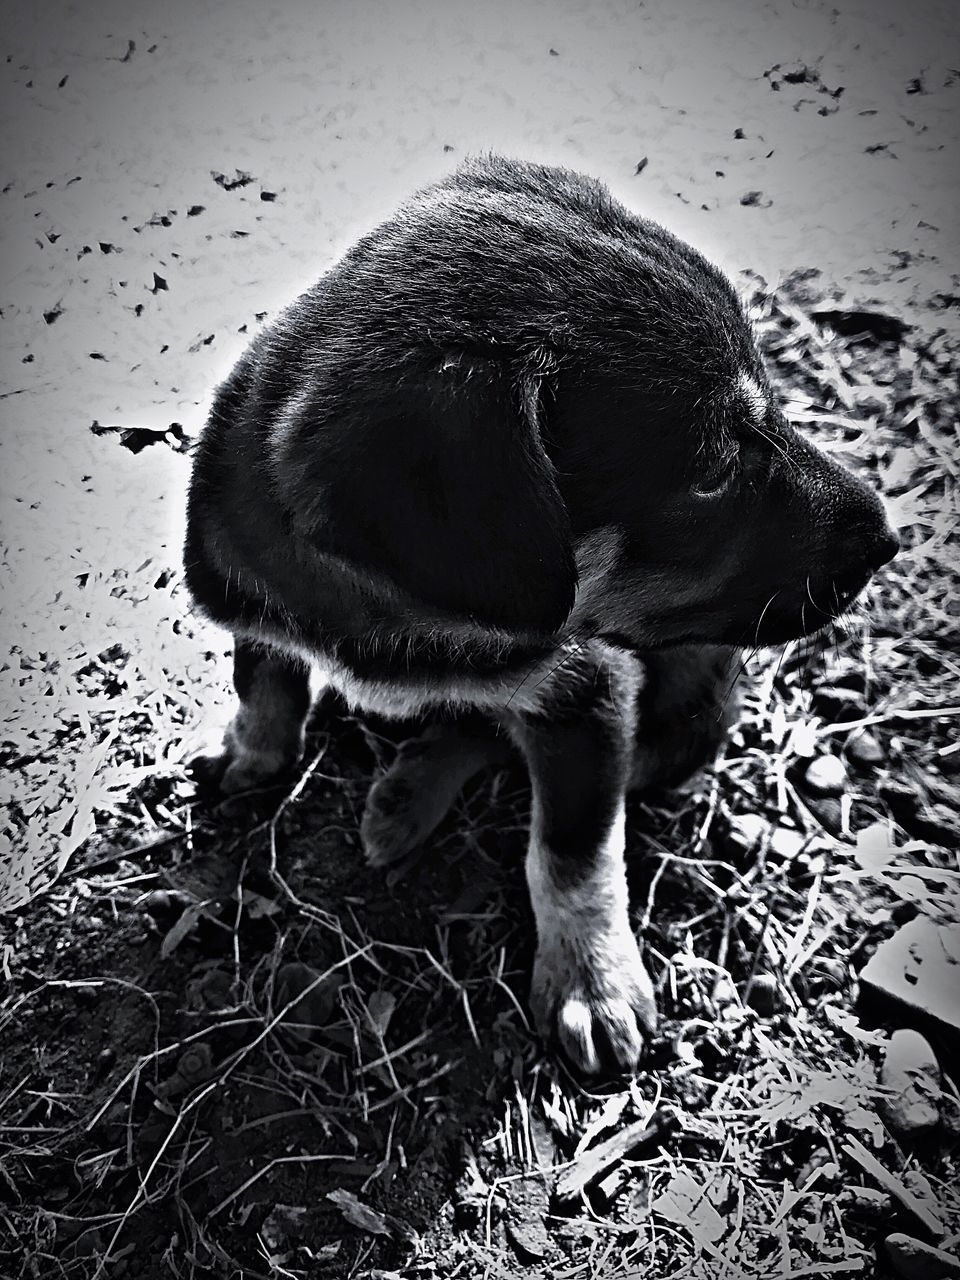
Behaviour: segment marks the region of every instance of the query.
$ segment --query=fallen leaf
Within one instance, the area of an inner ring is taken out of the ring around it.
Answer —
[[[652,1210],[684,1229],[699,1243],[713,1245],[723,1236],[728,1224],[710,1201],[706,1190],[686,1170],[678,1170],[671,1179],[666,1189],[652,1204]]]
[[[394,1232],[386,1217],[362,1202],[352,1193],[342,1188],[327,1193],[327,1199],[336,1205],[349,1223],[369,1233],[392,1237]]]
[[[888,823],[882,821],[871,824],[857,833],[854,856],[860,867],[869,872],[876,872],[888,864],[897,852],[897,847],[892,839]]]

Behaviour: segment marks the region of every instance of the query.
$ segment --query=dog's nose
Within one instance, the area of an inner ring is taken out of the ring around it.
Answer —
[[[900,541],[896,534],[887,526],[879,538],[871,546],[869,554],[869,562],[873,570],[877,570],[894,558],[900,549]]]

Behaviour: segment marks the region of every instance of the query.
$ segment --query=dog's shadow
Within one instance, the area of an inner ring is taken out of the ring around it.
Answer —
[[[401,743],[422,733],[429,721],[392,722],[354,716],[334,694],[326,693],[311,718],[304,772],[283,788],[227,801],[208,796],[199,823],[198,856],[181,870],[181,887],[216,904],[202,930],[200,967],[228,974],[240,964],[243,1004],[259,1015],[241,1030],[212,1025],[214,1061],[243,1059],[216,1098],[209,1129],[215,1138],[209,1179],[193,1182],[192,1217],[205,1229],[233,1222],[226,1251],[239,1257],[268,1219],[270,1203],[308,1207],[295,1226],[301,1243],[315,1250],[343,1238],[345,1251],[375,1241],[374,1261],[397,1266],[410,1240],[452,1231],[457,1184],[469,1176],[473,1155],[484,1146],[503,1147],[503,1105],[542,1055],[525,1010],[535,928],[523,877],[529,791],[522,762],[474,779],[423,848],[387,871],[366,865],[358,831],[367,790]],[[218,1208],[248,1177],[251,1163],[265,1167],[279,1161],[225,1212]],[[351,1196],[381,1216],[384,1231],[364,1235]],[[291,999],[291,975],[303,986],[317,985],[283,1020],[275,1021]],[[291,1141],[304,1159],[291,1158]]]

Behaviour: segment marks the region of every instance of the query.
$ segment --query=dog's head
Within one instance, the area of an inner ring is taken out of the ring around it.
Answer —
[[[512,632],[608,634],[641,648],[683,642],[772,643],[815,630],[844,609],[898,547],[876,494],[805,440],[787,423],[767,379],[740,304],[726,277],[665,230],[630,213],[597,182],[563,171],[493,158],[468,163],[363,239],[280,324],[273,358],[283,360],[284,336],[317,335],[294,378],[297,407],[275,427],[271,461],[288,494],[294,522],[319,549],[387,577],[431,612]]]

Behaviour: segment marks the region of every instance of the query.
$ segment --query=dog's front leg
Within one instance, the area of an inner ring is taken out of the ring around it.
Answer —
[[[530,1003],[540,1032],[548,1040],[558,1037],[564,1051],[584,1072],[596,1072],[603,1066],[634,1070],[643,1051],[644,1033],[651,1034],[657,1025],[654,993],[630,925],[624,860],[625,795],[633,751],[637,667],[629,656],[602,651],[577,659],[575,671],[564,670],[542,710],[517,718],[512,730],[527,759],[532,785],[531,829],[526,869],[538,934]]]
[[[239,706],[225,733],[221,754],[201,757],[193,761],[193,770],[201,780],[229,794],[271,784],[296,765],[303,754],[305,722],[310,706],[309,669],[301,658],[238,635],[235,641],[233,675]]]

